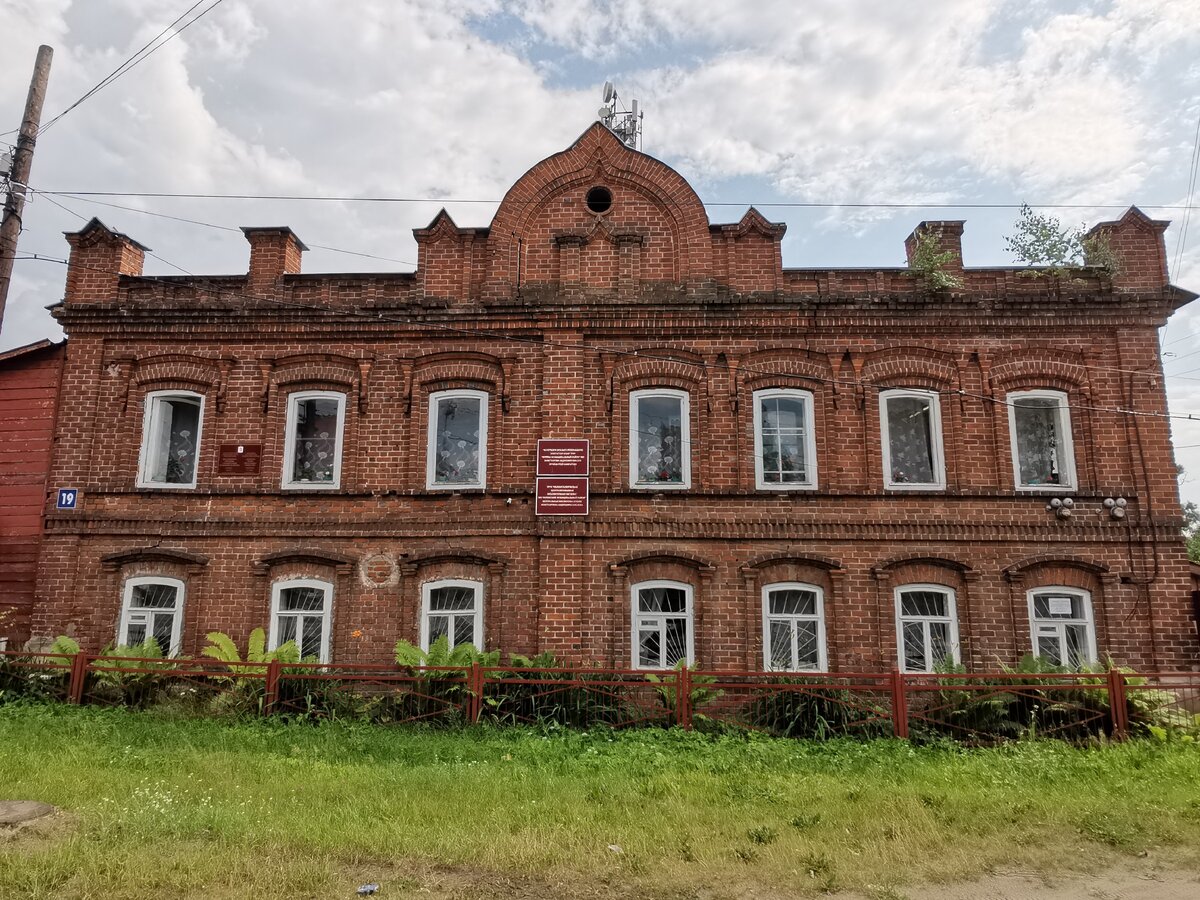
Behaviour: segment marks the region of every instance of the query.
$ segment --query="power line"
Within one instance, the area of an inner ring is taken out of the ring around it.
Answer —
[[[198,0],[148,42],[74,102],[53,118],[39,130],[39,134],[43,134],[57,122],[88,99],[130,71],[162,47],[225,1],[215,0],[206,8],[172,33],[172,29],[190,13],[202,4],[205,0]]]
[[[1174,271],[1177,278],[1182,265],[1183,256],[1186,245],[1191,215],[1191,206],[1196,187],[1198,166],[1200,162],[1200,113],[1197,114],[1197,122],[1189,170],[1189,178],[1187,192],[1186,207],[1180,229],[1177,234]],[[1164,338],[1170,327],[1169,320],[1164,328]]]
[[[193,199],[308,202],[419,203],[500,204],[503,198],[490,199],[484,198],[325,195],[293,195],[230,193],[44,190],[43,193],[77,197],[116,197],[158,199]],[[831,202],[767,201],[701,201],[701,205],[707,207],[811,208],[816,209],[856,208],[865,209],[887,208],[894,209],[994,209],[1001,210],[1020,209],[1025,206],[1037,209],[1128,209],[1129,203],[1081,204],[975,203],[859,202]],[[1177,210],[1195,209],[1199,207],[1167,204],[1137,204],[1144,209]],[[524,203],[538,203],[531,200]]]
[[[328,316],[349,316],[401,325],[429,328],[470,337],[529,345],[593,351],[631,358],[691,366],[703,371],[714,370],[729,372],[729,366],[711,365],[705,362],[599,345],[560,342],[538,337],[525,337],[416,319],[412,317],[399,318],[386,312],[349,308],[338,309],[246,293],[225,288],[193,284],[188,286],[196,292],[273,304],[281,307],[319,313]],[[736,370],[811,381],[823,384],[887,391],[892,387],[858,379],[845,379],[798,373],[782,373],[750,365],[742,365]],[[1149,418],[1174,419],[1200,422],[1200,413],[1174,413],[1067,403],[1060,408]],[[958,388],[930,392],[942,396],[965,396],[1012,408],[1023,408],[1020,403],[996,398]],[[25,259],[69,265],[69,259],[33,254]],[[172,287],[179,285],[156,276],[139,276],[144,279]],[[92,266],[80,267],[114,276],[123,273]],[[1133,370],[1116,370],[1156,377],[1157,373]],[[1107,368],[1080,365],[1080,368]]]
[[[241,233],[240,228],[140,209],[67,194],[53,194],[30,187],[29,191],[44,197],[47,201],[87,222],[88,217],[61,204],[54,200],[54,196],[64,196],[84,202],[124,211],[230,232]],[[396,263],[416,267],[415,262],[357,251],[349,250],[316,243],[308,243],[309,249],[314,249]],[[169,264],[176,268],[180,267]]]

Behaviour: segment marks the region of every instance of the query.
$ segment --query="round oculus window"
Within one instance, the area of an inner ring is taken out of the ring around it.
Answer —
[[[612,202],[612,193],[605,187],[597,186],[589,190],[586,196],[586,203],[589,210],[593,213],[598,214],[602,214],[606,212],[611,208]]]

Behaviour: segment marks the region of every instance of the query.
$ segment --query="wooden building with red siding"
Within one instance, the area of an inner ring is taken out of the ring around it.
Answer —
[[[58,390],[66,354],[66,343],[45,340],[0,353],[0,617],[0,643],[7,638],[9,647],[18,647],[28,638],[30,610],[33,602],[39,548],[42,534],[43,513],[56,417]]]

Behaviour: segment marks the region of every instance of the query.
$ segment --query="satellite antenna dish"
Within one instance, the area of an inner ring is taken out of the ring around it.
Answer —
[[[607,106],[601,106],[598,110],[597,114],[600,119],[606,119],[611,113],[611,109]]]
[[[604,83],[603,94],[603,102],[606,104],[612,99],[615,91],[614,86],[611,82],[607,81]]]

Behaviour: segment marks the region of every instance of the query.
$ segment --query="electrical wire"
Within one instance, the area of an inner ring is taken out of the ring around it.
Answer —
[[[729,367],[639,351],[624,350],[610,346],[560,342],[537,337],[522,337],[409,317],[401,318],[384,312],[352,308],[334,308],[251,294],[246,292],[191,283],[187,286],[196,292],[276,305],[280,307],[318,313],[328,316],[348,316],[406,326],[432,329],[482,339],[574,350],[588,350],[631,358],[689,366],[705,371],[712,369],[727,372]],[[831,378],[803,373],[783,373],[750,365],[740,365],[736,370],[810,381],[823,384],[887,391],[892,387],[860,379]],[[1174,413],[1067,403],[1058,408],[1139,417],[1200,422],[1200,413]],[[958,388],[929,392],[942,396],[970,397],[1010,408],[1026,408],[1017,403]],[[27,259],[70,266],[68,259],[32,253]],[[175,287],[179,284],[159,276],[137,276],[143,280]],[[122,275],[117,271],[75,263],[80,267],[110,275]],[[1157,373],[1129,370],[1131,374],[1157,377]]]
[[[91,97],[130,71],[221,4],[226,0],[215,0],[206,8],[189,21],[174,31],[175,26],[194,10],[202,4],[205,0],[198,0],[137,51],[74,102],[38,129],[39,136],[49,130],[56,123]]]
[[[311,202],[417,203],[500,204],[503,198],[490,199],[480,198],[325,195],[297,195],[177,192],[48,190],[43,188],[43,193],[76,197],[118,197],[152,199],[194,199]],[[857,202],[767,201],[701,201],[701,205],[707,207],[731,207],[841,209],[992,209],[1001,210],[1020,209],[1026,206],[1036,209],[1128,209],[1129,203],[1083,204],[974,203]],[[1193,209],[1198,207],[1164,204],[1138,204],[1143,209],[1177,210]],[[542,201],[531,200],[523,202],[534,204]],[[663,201],[665,205],[671,205],[669,201]]]

